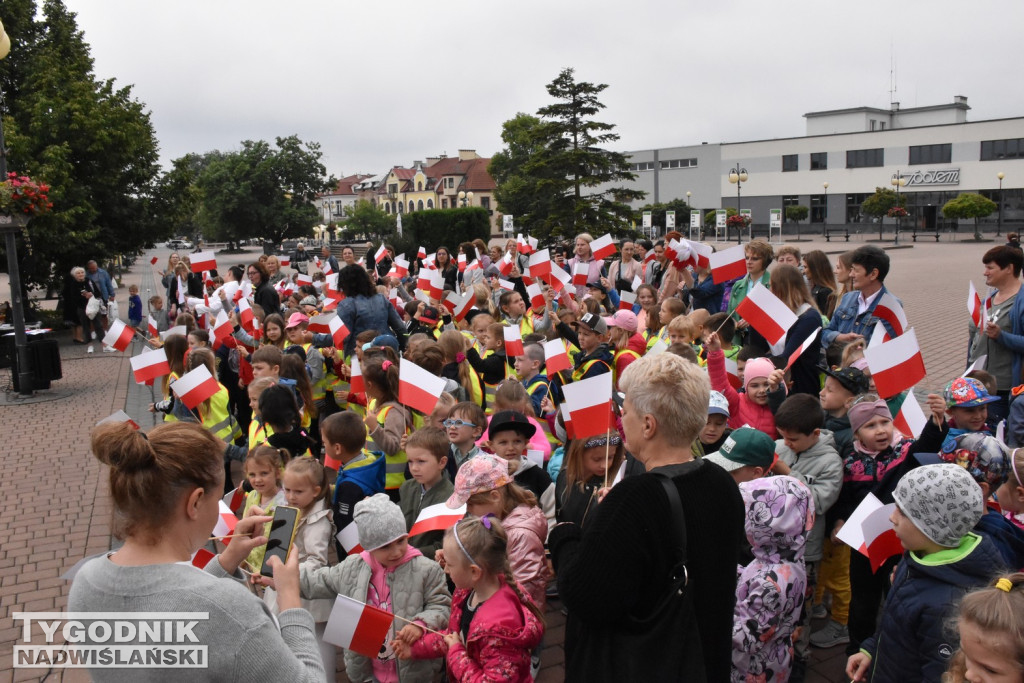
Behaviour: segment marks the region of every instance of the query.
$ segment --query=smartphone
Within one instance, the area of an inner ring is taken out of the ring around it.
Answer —
[[[268,534],[268,540],[260,574],[269,577],[273,575],[273,571],[269,564],[269,559],[275,555],[284,563],[285,562],[296,532],[300,511],[297,507],[277,506],[274,511],[274,517],[270,524],[270,529]]]

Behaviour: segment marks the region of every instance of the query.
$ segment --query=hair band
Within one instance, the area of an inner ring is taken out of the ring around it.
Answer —
[[[146,433],[142,431],[137,429],[137,432],[142,438],[148,442],[148,437]]]
[[[466,361],[466,355],[462,352],[458,352],[455,357],[455,361],[460,364]]]
[[[1013,589],[1014,585],[1010,579],[1004,577],[997,580],[994,584],[996,588],[1009,593]]]
[[[1019,449],[1015,448],[1010,455],[1010,462],[1012,471],[1017,482],[1018,486],[1024,485],[1018,472],[1016,461],[1016,454]]]
[[[382,363],[382,370],[386,372],[393,364],[391,360],[385,359]]]
[[[453,535],[458,545],[461,550],[469,560],[471,565],[475,565],[479,566],[473,557],[468,551],[464,545],[459,537],[458,530],[458,523],[453,527]]]

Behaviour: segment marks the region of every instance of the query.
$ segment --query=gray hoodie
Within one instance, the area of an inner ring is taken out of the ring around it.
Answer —
[[[843,462],[838,453],[832,432],[822,429],[817,443],[801,453],[795,453],[785,445],[781,439],[776,442],[776,451],[780,459],[791,468],[791,476],[806,484],[812,492],[814,500],[815,523],[807,541],[805,561],[809,563],[822,559],[826,524],[825,517],[826,513],[838,499],[843,479]]]

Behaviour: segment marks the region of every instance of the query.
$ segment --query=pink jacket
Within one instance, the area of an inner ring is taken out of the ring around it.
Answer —
[[[479,606],[471,622],[465,645],[458,644],[447,650],[442,635],[428,631],[412,647],[412,657],[419,659],[430,659],[445,656],[451,680],[460,683],[472,683],[488,681],[506,681],[510,683],[525,683],[533,680],[530,674],[531,651],[543,638],[543,624],[520,600],[512,588],[503,583],[498,592]],[[447,633],[458,632],[463,611],[470,591],[458,588],[454,595]]]
[[[729,382],[725,366],[724,351],[718,350],[708,353],[707,364],[707,369],[712,389],[721,392],[728,400],[730,415],[728,422],[730,428],[735,429],[748,425],[765,433],[773,439],[778,439],[773,413],[767,405],[761,406],[752,402],[746,394],[737,392]]]
[[[546,601],[546,588],[549,577],[544,545],[548,532],[547,520],[541,508],[519,505],[502,522],[508,538],[507,551],[510,565],[514,578],[526,591],[543,613]]]

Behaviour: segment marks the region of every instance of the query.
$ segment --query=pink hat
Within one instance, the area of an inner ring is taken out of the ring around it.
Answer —
[[[304,314],[299,312],[295,312],[290,316],[285,328],[290,329],[309,322],[309,318]]]
[[[636,332],[638,328],[638,321],[636,316],[632,311],[626,310],[618,310],[612,316],[604,318],[605,323],[610,327],[618,327],[630,332]]]
[[[456,509],[466,504],[470,497],[478,493],[482,493],[497,489],[512,482],[512,478],[509,474],[507,462],[495,455],[487,453],[480,453],[468,460],[460,467],[456,476],[454,486],[454,492],[446,502],[446,506],[451,509]]]
[[[744,386],[746,386],[753,380],[759,378],[768,378],[775,369],[773,362],[767,358],[754,358],[748,360],[745,365],[743,373],[744,379]]]

